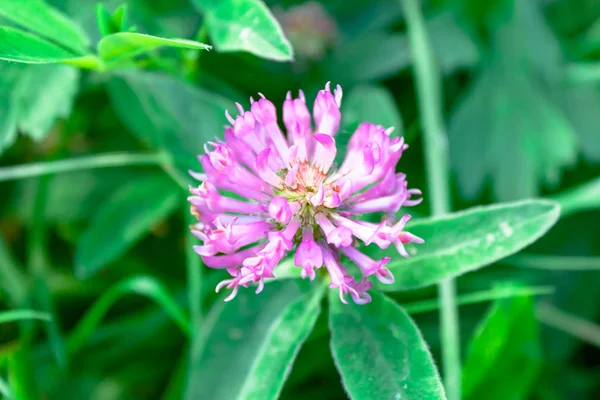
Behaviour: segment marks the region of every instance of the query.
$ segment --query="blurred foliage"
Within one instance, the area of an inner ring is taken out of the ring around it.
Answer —
[[[424,0],[426,24],[443,81],[455,211],[495,202],[541,197],[555,200],[563,207],[559,222],[542,239],[510,258],[550,228],[557,218],[555,205],[543,199],[457,213],[443,223],[415,222],[431,239],[409,263],[396,261],[398,291],[379,295],[367,309],[322,301],[323,287],[293,280],[275,282],[256,297],[251,289],[226,305],[212,290],[224,273],[201,268],[189,253],[187,184],[195,184],[187,170],[199,170],[196,155],[203,152],[204,143],[222,135],[226,110],[235,111],[234,101],[248,108],[248,98],[261,92],[280,105],[287,91],[305,90],[309,102],[327,80],[344,85],[343,120],[337,143],[345,145],[356,126],[364,120],[395,127],[411,146],[400,165],[426,199],[413,214],[426,216],[428,203],[411,50],[400,0],[188,0],[109,0],[98,6],[95,0],[14,0],[0,2],[0,60],[0,80],[0,398],[33,399],[271,399],[279,394],[282,399],[366,399],[372,392],[383,398],[402,387],[407,372],[435,382],[421,391],[431,398],[442,397],[429,351],[439,366],[440,344],[433,283],[448,276],[458,276],[465,399],[502,398],[547,400],[600,398],[600,261],[600,91],[600,2],[593,0]],[[49,165],[61,159],[79,160],[110,152],[123,154],[123,164],[103,169],[79,163],[68,172],[52,174]],[[376,381],[363,381],[358,368],[378,371]],[[134,157],[141,154],[154,157],[140,166]],[[392,321],[399,336],[387,335],[388,321]],[[398,304],[414,313],[414,324]],[[14,173],[24,173],[29,179],[9,178]],[[491,241],[490,236],[513,239]]]

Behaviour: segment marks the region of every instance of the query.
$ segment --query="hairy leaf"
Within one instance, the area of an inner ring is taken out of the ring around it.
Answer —
[[[127,60],[137,55],[142,54],[163,46],[184,48],[209,50],[211,47],[205,44],[183,39],[167,39],[138,33],[126,32],[121,32],[105,36],[98,44],[98,51],[100,56],[107,62],[117,62]]]
[[[437,371],[427,345],[423,339],[418,328],[403,309],[392,301],[379,293],[372,293],[373,301],[367,305],[343,304],[335,291],[330,291],[330,307],[331,349],[338,370],[342,376],[343,385],[352,400],[387,399],[415,399],[422,400],[445,399],[444,391]]]
[[[392,247],[386,250],[377,250],[373,256],[380,257],[387,254],[393,260],[387,265],[395,278],[395,283],[387,285],[376,282],[376,288],[388,291],[412,289],[433,284],[447,278],[451,278],[493,263],[518,251],[532,243],[549,230],[557,222],[560,212],[559,206],[555,202],[544,200],[529,200],[518,202],[478,207],[439,218],[422,219],[408,225],[407,230],[424,239],[426,243],[417,245],[406,245],[411,258],[403,259],[397,255],[396,249]]]
[[[297,280],[290,280],[271,283],[257,296],[252,289],[241,291],[236,298],[218,307],[219,309],[207,338],[200,338],[194,345],[185,399],[199,399],[228,400],[230,399],[249,400],[257,399],[272,400],[276,399],[290,371],[293,362],[300,348],[312,329],[320,311],[320,304],[324,291],[323,284]]]

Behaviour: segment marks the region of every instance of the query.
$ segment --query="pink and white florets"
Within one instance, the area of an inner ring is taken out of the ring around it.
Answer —
[[[349,142],[345,160],[337,169],[333,166],[337,150],[334,137],[340,127],[342,90],[339,84],[331,94],[329,83],[317,94],[311,119],[302,90],[296,99],[289,92],[283,106],[283,122],[287,131],[287,138],[278,125],[276,107],[261,94],[259,100],[252,99],[249,112],[236,103],[240,114],[234,118],[225,112],[231,125],[225,128],[224,141],[209,142],[205,147],[206,153],[198,157],[205,173],[190,172],[203,183],[198,188],[190,188],[191,213],[199,219],[191,232],[204,243],[194,248],[208,267],[227,270],[233,278],[222,281],[217,287],[217,291],[224,287],[232,290],[226,301],[233,299],[242,285],[258,284],[257,294],[263,289],[265,280],[275,278],[277,264],[290,252],[294,252],[293,258],[302,278],[315,279],[318,269],[326,270],[331,280],[330,288],[338,288],[341,301],[346,303],[346,293],[358,304],[368,303],[371,299],[367,292],[373,284],[366,278],[372,276],[385,284],[394,283],[394,277],[386,265],[391,259],[373,260],[357,248],[360,242],[386,248],[393,244],[401,256],[408,257],[404,243],[423,243],[422,239],[403,230],[411,215],[406,214],[392,226],[386,221],[376,224],[355,218],[360,215],[375,212],[395,215],[401,207],[415,205],[421,202],[419,189],[408,189],[405,174],[395,172],[397,164],[407,146],[401,137],[391,137],[392,129],[364,122],[354,132]],[[342,264],[342,256],[357,264],[362,276],[357,281]]]

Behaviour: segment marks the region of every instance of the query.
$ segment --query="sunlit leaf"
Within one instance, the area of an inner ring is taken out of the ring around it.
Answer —
[[[559,207],[555,202],[544,200],[527,200],[525,201],[478,207],[439,218],[423,219],[408,225],[407,230],[424,239],[426,243],[418,245],[407,245],[407,250],[411,256],[407,259],[398,256],[395,249],[379,250],[372,254],[376,257],[387,255],[393,258],[388,265],[395,278],[395,282],[389,286],[376,282],[376,287],[385,291],[403,290],[431,285],[444,279],[457,276],[493,263],[518,251],[532,243],[549,230],[557,222],[560,212]]]
[[[392,301],[379,293],[372,293],[373,301],[367,305],[343,304],[335,291],[330,291],[330,325],[332,333],[331,342],[332,353],[338,370],[342,376],[342,382],[351,399],[356,400],[381,399],[417,399],[422,400],[445,399],[444,391],[430,352],[417,327],[403,309]]]
[[[77,26],[74,22],[57,10],[49,6],[46,1],[38,0],[22,0],[14,1],[10,0],[0,1],[0,16],[16,24],[61,46],[66,48],[79,55],[83,55],[87,53],[87,48],[89,44],[89,40],[81,28]]]
[[[0,26],[0,60],[13,61],[25,63],[37,64],[58,63],[78,58],[78,55],[70,51],[64,49],[44,39],[21,30],[4,26]]]
[[[132,181],[115,192],[97,211],[89,226],[82,236],[77,247],[75,257],[75,270],[77,275],[83,278],[89,277],[120,256],[145,235],[157,223],[166,217],[175,210],[180,199],[181,191],[167,176],[158,175],[144,179]]]
[[[190,40],[180,39],[167,39],[139,33],[125,32],[121,32],[105,36],[98,44],[98,51],[100,56],[107,62],[113,63],[130,59],[137,55],[145,53],[164,46],[173,47],[209,50],[210,46]]]
[[[194,0],[195,4],[203,11],[209,35],[217,50],[222,52],[245,51],[267,59],[278,61],[289,61],[293,59],[293,49],[284,34],[281,27],[262,0]]]
[[[185,399],[196,399],[229,400],[276,399],[288,375],[294,360],[302,344],[310,333],[320,311],[320,304],[324,291],[324,285],[296,280],[269,283],[258,296],[250,289],[241,291],[236,298],[220,306],[207,338],[201,338],[195,343],[189,372]]]
[[[533,301],[526,297],[501,300],[494,304],[488,315],[476,331],[470,344],[463,368],[463,398],[468,399],[528,399],[540,369],[542,360],[538,324],[534,316]]]

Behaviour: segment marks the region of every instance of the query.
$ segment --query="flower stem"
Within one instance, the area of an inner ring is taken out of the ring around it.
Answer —
[[[431,215],[436,216],[448,213],[451,207],[450,203],[448,147],[442,112],[441,79],[437,68],[437,64],[427,34],[424,19],[417,0],[400,0],[403,8],[407,23],[407,30],[413,58],[413,69],[416,82],[419,107],[422,117],[423,136]],[[461,377],[460,342],[455,283],[451,278],[441,282],[439,286],[439,298],[441,314],[441,327],[442,361],[446,393],[449,400],[459,400],[461,395]]]
[[[0,182],[22,179],[59,173],[89,169],[126,166],[135,165],[159,165],[166,162],[164,155],[159,153],[151,154],[119,153],[112,153],[110,154],[95,155],[54,161],[31,163],[0,168]]]
[[[202,322],[203,317],[202,312],[202,267],[200,257],[193,249],[193,235],[189,232],[189,228],[186,226],[185,233],[185,246],[188,287],[188,297],[192,329],[192,336],[199,332]],[[184,207],[186,225],[190,225],[197,223],[197,220],[190,214],[189,205],[186,200]]]
[[[578,316],[567,313],[559,309],[548,303],[540,303],[536,309],[536,315],[539,320],[544,323],[555,328],[572,335],[585,342],[600,348],[600,327],[592,322],[584,319]]]

